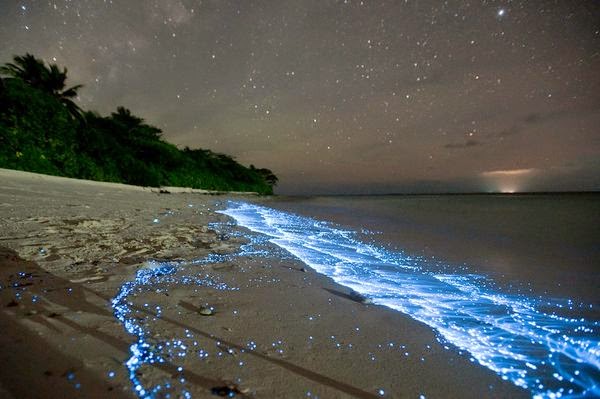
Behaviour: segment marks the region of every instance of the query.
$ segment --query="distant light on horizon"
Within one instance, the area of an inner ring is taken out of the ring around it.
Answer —
[[[497,170],[486,171],[479,174],[485,181],[487,185],[492,187],[491,191],[495,192],[506,193],[506,194],[520,192],[524,191],[524,188],[532,177],[538,174],[539,170],[534,168],[523,168],[519,169]]]
[[[490,179],[486,184],[490,187],[490,191],[494,193],[510,194],[522,192],[527,190],[526,185],[521,181],[518,182],[514,179]]]
[[[500,188],[500,192],[503,193],[508,194],[512,194],[518,192],[518,190],[516,188],[512,187],[502,187],[504,188]]]

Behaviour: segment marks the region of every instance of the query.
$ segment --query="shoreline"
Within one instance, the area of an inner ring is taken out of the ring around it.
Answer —
[[[71,179],[31,174],[11,177],[2,171],[0,202],[2,236],[0,240],[0,325],[3,331],[1,346],[0,394],[7,397],[136,397],[130,374],[124,364],[132,355],[129,347],[137,341],[113,315],[111,301],[139,270],[148,270],[150,259],[178,265],[169,277],[137,288],[126,301],[133,303],[129,317],[144,328],[143,336],[165,362],[147,364],[132,373],[147,388],[171,381],[171,393],[189,392],[193,397],[213,397],[229,388],[239,397],[405,397],[528,397],[529,393],[510,384],[483,367],[470,362],[467,356],[439,342],[431,329],[402,314],[380,306],[362,304],[353,299],[348,289],[311,270],[302,271],[305,265],[270,244],[258,241],[254,247],[267,251],[235,255],[248,240],[257,238],[243,229],[231,227],[231,219],[214,212],[225,198],[187,193],[168,195],[97,182],[85,183]],[[202,307],[214,307],[214,316],[201,316]],[[231,289],[218,289],[202,282],[212,281]],[[212,257],[204,264],[192,261]],[[170,343],[179,342],[175,351]]]

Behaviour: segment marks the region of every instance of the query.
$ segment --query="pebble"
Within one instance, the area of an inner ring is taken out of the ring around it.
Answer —
[[[214,311],[211,308],[207,307],[201,307],[199,311],[200,314],[204,316],[210,316],[214,315]]]

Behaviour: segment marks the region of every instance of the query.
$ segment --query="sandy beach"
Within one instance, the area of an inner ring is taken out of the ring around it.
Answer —
[[[132,397],[141,396],[170,397],[353,398],[404,397],[408,398],[527,397],[528,393],[469,360],[469,356],[438,340],[432,329],[388,308],[362,303],[347,289],[318,274],[282,250],[259,251],[271,245],[263,241],[240,252],[240,247],[248,242],[249,232],[235,228],[229,218],[216,212],[229,199],[260,202],[260,197],[229,194],[216,196],[200,192],[161,192],[138,187],[76,180],[1,169],[0,178],[0,398]]]

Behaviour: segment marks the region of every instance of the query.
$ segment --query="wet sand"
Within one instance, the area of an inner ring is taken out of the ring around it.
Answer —
[[[469,356],[439,342],[430,328],[387,308],[359,303],[348,291],[273,247],[267,255],[255,252],[198,263],[192,261],[210,256],[236,254],[247,240],[247,233],[227,226],[228,218],[215,212],[229,197],[187,192],[164,194],[137,187],[80,181],[0,169],[0,362],[0,396],[10,398],[137,397],[132,378],[146,390],[161,385],[156,397],[190,395],[194,397],[216,397],[230,393],[238,397],[272,398],[277,397],[363,398],[390,397],[527,397],[527,392],[504,381],[490,371],[469,361]],[[123,302],[131,310],[127,317],[142,329],[146,344],[164,361],[140,366],[131,375],[125,364],[131,356],[130,347],[138,341],[114,315],[111,300],[121,293],[123,285],[134,280],[137,272],[160,264],[149,260],[170,261],[176,270],[169,278],[158,279],[155,283],[137,286]],[[213,308],[214,315],[201,316],[202,308]],[[258,201],[255,196],[234,198]]]

